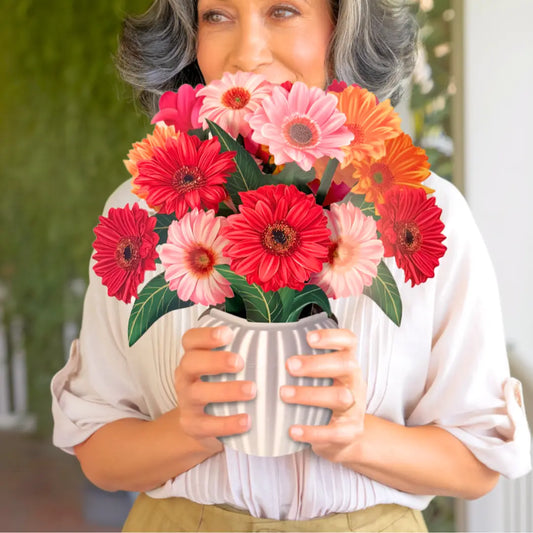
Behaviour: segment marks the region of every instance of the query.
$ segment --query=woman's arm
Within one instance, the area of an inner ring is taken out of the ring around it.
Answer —
[[[175,388],[179,406],[152,421],[125,418],[106,424],[85,441],[74,448],[85,475],[96,485],[105,490],[146,491],[157,487],[198,464],[224,448],[216,437],[241,433],[250,429],[249,415],[213,416],[205,414],[205,405],[213,402],[246,401],[255,398],[255,384],[248,381],[235,381],[220,383],[208,383],[201,380],[201,375],[239,372],[244,364],[243,358],[230,352],[212,350],[230,343],[232,333],[227,327],[215,328],[198,328],[187,331],[182,340],[184,354],[175,372]]]
[[[492,489],[500,476],[482,464],[461,441],[445,430],[435,426],[406,427],[365,413],[366,405],[366,386],[355,357],[356,337],[348,330],[324,330],[307,335],[310,346],[337,351],[320,355],[289,358],[287,365],[288,371],[296,376],[323,377],[327,375],[334,378],[333,386],[320,389],[313,387],[283,387],[280,395],[285,402],[320,406],[332,409],[332,416],[328,426],[292,426],[290,435],[294,440],[309,442],[315,453],[333,462],[341,463],[351,469],[386,485],[410,493],[452,496],[472,499],[482,496]]]

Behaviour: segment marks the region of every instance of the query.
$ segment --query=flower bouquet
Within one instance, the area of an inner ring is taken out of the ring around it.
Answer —
[[[424,181],[430,174],[427,157],[400,128],[400,119],[388,101],[379,102],[372,93],[358,86],[335,82],[325,90],[299,83],[272,84],[258,74],[238,72],[204,86],[183,86],[177,91],[162,94],[153,132],[132,147],[125,164],[132,177],[132,190],[150,209],[134,205],[110,209],[95,229],[95,271],[108,290],[108,294],[132,305],[128,330],[129,341],[132,346],[157,319],[169,312],[199,303],[238,319],[239,327],[247,322],[264,324],[267,330],[308,318],[318,311],[322,321],[305,327],[333,327],[329,299],[362,295],[371,298],[396,325],[401,324],[402,304],[396,281],[382,258],[391,256],[413,286],[429,279],[445,251],[441,212]],[[312,353],[308,345],[296,344],[288,355]],[[162,270],[143,285],[146,272],[158,269]]]

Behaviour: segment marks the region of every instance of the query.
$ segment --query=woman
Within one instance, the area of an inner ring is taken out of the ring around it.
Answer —
[[[87,477],[103,489],[150,492],[139,497],[126,524],[126,530],[281,530],[369,530],[412,531],[425,529],[420,512],[436,494],[476,499],[493,488],[500,473],[514,478],[529,471],[529,435],[517,381],[510,379],[495,281],[485,247],[462,197],[451,185],[432,175],[426,183],[436,191],[446,229],[448,251],[432,280],[412,290],[395,270],[406,314],[400,328],[393,326],[367,298],[349,298],[332,302],[342,329],[310,332],[309,345],[327,350],[323,356],[289,358],[287,371],[296,376],[334,377],[334,385],[320,390],[286,386],[279,391],[284,402],[325,406],[333,411],[327,427],[292,426],[290,437],[311,444],[303,452],[277,458],[252,457],[224,447],[216,437],[246,432],[254,422],[245,415],[215,417],[204,414],[206,403],[252,400],[256,394],[254,382],[204,383],[201,375],[235,372],[244,366],[240,355],[212,350],[227,344],[232,332],[224,328],[194,328],[200,305],[173,313],[158,321],[133,348],[126,347],[129,307],[109,297],[92,270],[80,340],[74,343],[69,363],[53,378],[55,444],[76,455]],[[153,114],[158,95],[183,83],[211,82],[227,71],[249,71],[263,74],[272,82],[298,81],[324,88],[333,77],[361,84],[382,98],[398,99],[403,81],[413,68],[416,31],[410,16],[392,0],[287,0],[157,0],[143,17],[126,21],[119,64],[124,77],[140,91],[140,100]],[[137,201],[127,182],[110,197],[105,210]]]

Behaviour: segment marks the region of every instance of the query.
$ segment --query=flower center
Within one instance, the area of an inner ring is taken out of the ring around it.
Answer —
[[[354,134],[354,138],[350,144],[352,145],[363,144],[366,139],[365,131],[359,124],[349,123],[344,125]]]
[[[198,167],[184,166],[178,169],[174,174],[171,182],[172,186],[180,195],[190,191],[198,188],[202,186],[205,180],[204,175]]]
[[[397,222],[395,225],[395,231],[398,237],[398,244],[402,253],[414,253],[418,251],[422,244],[422,235],[418,226],[415,221],[408,221],[406,222]]]
[[[285,256],[290,254],[299,243],[299,236],[295,229],[290,226],[284,221],[279,221],[267,226],[263,232],[262,237],[262,246],[274,255],[278,255]]]
[[[282,126],[282,133],[286,141],[294,147],[299,148],[311,148],[317,145],[320,139],[320,131],[318,126],[315,121],[305,116],[296,115],[289,118],[286,123]]]
[[[373,164],[370,169],[370,172],[374,181],[377,185],[382,185],[382,188],[387,188],[392,183],[393,179],[393,175],[390,169],[386,164],[377,162]]]
[[[238,110],[243,108],[247,105],[251,98],[250,92],[245,89],[241,87],[233,87],[225,92],[222,97],[222,104],[226,107],[231,109]]]
[[[344,241],[342,237],[339,237],[339,240],[330,244],[328,251],[328,263],[338,269],[343,269],[347,267],[351,267],[352,264],[356,262],[359,253],[358,246],[352,243]]]
[[[140,260],[139,248],[140,244],[138,239],[131,237],[122,237],[118,243],[115,252],[115,259],[119,267],[125,270],[134,270],[137,266]]]
[[[200,278],[209,276],[213,270],[216,260],[215,255],[213,251],[200,245],[190,250],[187,259],[189,270],[195,275]]]

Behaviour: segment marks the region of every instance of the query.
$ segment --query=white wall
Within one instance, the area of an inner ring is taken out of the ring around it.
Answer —
[[[514,374],[528,384],[525,393],[532,391],[533,377],[533,0],[464,0],[464,171],[465,193],[491,253],[499,282],[507,337],[514,349]],[[459,502],[459,529],[466,531],[529,531],[533,529],[533,520],[531,512],[532,475],[514,482],[502,479],[495,490],[487,496],[474,502]],[[531,394],[525,399],[529,417],[533,421],[533,398]]]
[[[533,380],[533,0],[464,0],[464,53],[465,193],[491,252],[499,282],[507,336],[521,362],[526,365]]]

